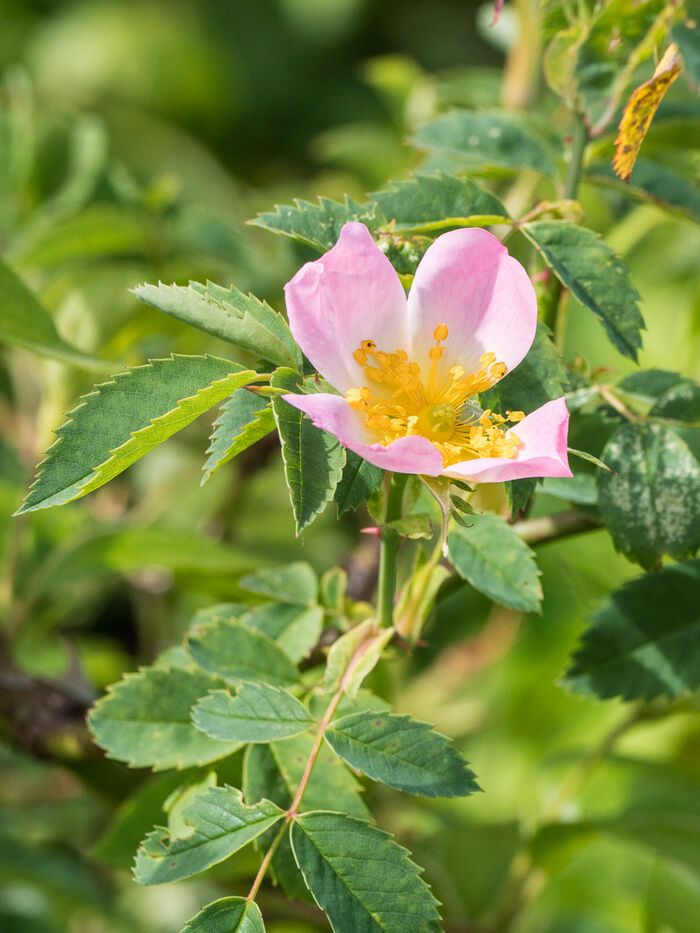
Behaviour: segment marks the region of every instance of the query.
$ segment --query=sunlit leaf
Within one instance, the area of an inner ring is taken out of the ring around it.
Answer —
[[[272,404],[281,441],[285,473],[298,535],[323,511],[332,497],[341,478],[345,462],[345,450],[333,435],[319,429],[303,413],[280,398],[274,398]],[[289,369],[278,369],[271,380],[271,386],[293,393],[299,392],[296,375]]]
[[[603,450],[602,459],[616,474],[597,471],[600,512],[610,532],[615,548],[647,569],[653,569],[660,565],[662,555],[668,554],[678,559],[692,555],[700,545],[700,466],[684,442],[671,430],[657,424],[628,424],[618,428]]]
[[[337,241],[344,224],[351,221],[360,221],[372,229],[382,224],[384,220],[374,203],[362,205],[347,197],[343,204],[321,197],[316,204],[301,200],[295,200],[294,206],[278,205],[275,211],[262,213],[248,223],[262,227],[272,232],[290,237],[313,247],[322,252],[331,248]]]
[[[220,413],[215,422],[204,470],[203,483],[207,481],[215,471],[272,431],[275,426],[271,405],[243,388],[234,391],[230,397],[223,402]]]
[[[622,354],[636,360],[638,350],[641,346],[641,331],[645,325],[637,305],[640,296],[630,280],[628,269],[611,248],[604,243],[595,232],[563,221],[541,221],[522,225],[522,232],[535,246],[560,280],[582,304],[602,320],[610,340]]]
[[[57,437],[39,466],[36,480],[17,514],[64,504],[87,494],[108,482],[132,464],[241,386],[256,378],[256,373],[230,361],[208,356],[182,356],[178,355],[130,369],[95,387],[69,415],[69,419],[56,432]]]

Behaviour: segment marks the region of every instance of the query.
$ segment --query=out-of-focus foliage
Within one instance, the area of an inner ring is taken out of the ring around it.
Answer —
[[[408,857],[382,833],[360,821],[371,812],[424,866],[449,931],[694,931],[700,912],[700,864],[697,817],[700,737],[697,710],[697,562],[682,560],[697,548],[698,373],[700,365],[698,39],[681,8],[655,0],[580,4],[591,28],[570,23],[566,3],[509,2],[491,30],[492,9],[450,0],[257,0],[253,3],[193,0],[0,0],[0,420],[0,714],[0,929],[13,933],[108,933],[214,929],[207,901],[248,892],[260,858],[230,836],[211,841],[198,863],[185,839],[207,806],[223,806],[262,840],[295,792],[311,740],[288,688],[323,657],[318,638],[366,617],[376,569],[376,540],[357,532],[374,520],[353,510],[368,498],[375,515],[382,474],[273,401],[237,390],[239,374],[264,355],[287,389],[302,364],[281,317],[270,332],[263,300],[281,310],[281,287],[301,263],[331,246],[345,220],[359,218],[376,231],[395,220],[386,251],[408,283],[428,239],[447,227],[513,223],[542,201],[542,211],[521,224],[508,246],[538,279],[542,307],[570,288],[566,327],[542,328],[527,362],[492,391],[493,410],[537,405],[564,391],[576,416],[569,443],[613,466],[616,478],[576,460],[573,480],[543,482],[527,517],[464,516],[454,528],[453,561],[465,583],[421,577],[420,553],[412,570],[424,591],[425,645],[375,670],[354,706],[344,698],[330,743],[354,769],[410,791],[417,784],[388,760],[382,731],[357,751],[357,728],[411,714],[454,739],[453,785],[475,789],[457,749],[472,763],[487,794],[436,800],[406,796],[354,776],[335,756],[321,759],[308,788],[307,805],[350,815],[304,817],[274,858],[274,875],[287,891],[297,884],[292,848],[332,920],[337,854],[318,840],[341,839],[343,851],[372,851],[383,883],[370,907],[381,917]],[[106,422],[102,460],[56,478],[46,496],[83,494],[97,465],[114,480],[77,504],[10,519],[28,488],[34,466],[79,397],[115,373],[152,374],[139,366],[172,354],[198,358],[209,371],[185,393],[165,379],[155,429],[127,402]],[[664,30],[678,43],[685,70],[661,102],[626,187],[613,173],[615,129],[631,92],[649,78]],[[267,881],[258,897],[269,933],[306,933],[329,928],[302,888],[292,905]],[[570,123],[566,98],[597,134],[587,147],[578,207],[561,197]],[[185,416],[177,402],[207,393],[207,408],[231,374],[209,452],[203,419],[135,462]],[[287,739],[240,714],[247,695],[225,692],[253,671],[272,682],[247,708],[273,703]],[[546,538],[518,526],[561,512],[562,504],[589,519],[585,534]],[[233,896],[216,910],[233,929],[262,930],[260,915]],[[128,873],[137,848],[139,881],[181,877],[236,853],[206,876],[160,888],[135,886]],[[511,576],[482,560],[479,548],[487,535],[521,560]],[[509,515],[504,489],[484,487],[471,504]],[[87,708],[124,673],[129,675],[95,708],[90,725],[109,758],[93,745],[84,722]],[[165,831],[168,827],[184,874],[163,875]],[[317,442],[328,476],[305,473],[303,451]],[[521,513],[536,486],[509,484],[508,499]],[[666,563],[663,593],[624,554],[649,569]],[[435,923],[432,898],[418,885],[417,916]],[[241,721],[265,742],[236,753]],[[589,636],[604,626],[612,649],[601,659]],[[431,757],[443,739],[413,724]],[[292,562],[290,579],[259,569]],[[230,316],[237,320],[237,346],[225,343]],[[425,498],[412,502],[414,517],[433,511]],[[643,503],[633,523],[623,497]],[[194,305],[196,297],[198,330],[183,324]],[[248,805],[264,796],[271,801],[262,815]],[[668,513],[681,488],[686,508]]]

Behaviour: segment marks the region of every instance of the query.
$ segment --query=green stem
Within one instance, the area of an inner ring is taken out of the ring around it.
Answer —
[[[304,769],[302,777],[291,805],[285,813],[284,821],[264,857],[247,897],[247,901],[253,901],[256,897],[267,870],[288,826],[296,819],[306,789],[323,743],[323,739],[336,711],[338,705],[353,673],[364,655],[369,639],[365,638],[358,646],[349,662],[336,691],[331,699],[322,719],[319,723],[315,740]]]
[[[574,119],[570,159],[565,180],[564,191],[564,198],[568,200],[576,200],[583,170],[583,160],[588,137],[588,133],[582,115],[575,112]],[[554,334],[556,346],[561,350],[563,346],[566,317],[566,297],[563,292],[563,287],[558,278],[552,275],[552,282],[544,301],[543,320]]]
[[[393,623],[393,610],[396,585],[397,561],[400,538],[397,533],[387,528],[386,524],[401,517],[404,490],[408,479],[408,474],[392,474],[390,482],[383,527],[381,533],[380,564],[379,562],[377,618],[379,625],[383,627],[390,627]]]
[[[565,199],[573,200],[577,198],[583,167],[583,158],[586,144],[588,140],[587,130],[582,116],[576,112],[573,128],[573,136],[569,163],[565,182],[564,195]]]

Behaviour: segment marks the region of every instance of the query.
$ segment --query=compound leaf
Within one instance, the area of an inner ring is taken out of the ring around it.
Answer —
[[[384,475],[384,471],[365,460],[351,450],[346,449],[346,463],[340,480],[334,492],[333,497],[337,507],[339,517],[349,511],[355,510],[367,500],[376,489],[380,488]]]

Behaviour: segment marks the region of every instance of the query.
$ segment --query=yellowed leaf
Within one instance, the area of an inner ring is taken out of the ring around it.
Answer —
[[[613,161],[613,169],[620,178],[628,182],[642,144],[654,115],[666,92],[681,72],[681,61],[676,44],[671,43],[655,70],[653,77],[635,89],[626,106],[620,123],[618,135],[615,141],[616,149]]]

